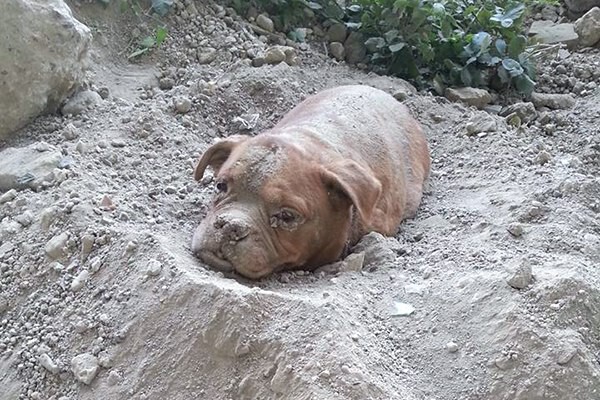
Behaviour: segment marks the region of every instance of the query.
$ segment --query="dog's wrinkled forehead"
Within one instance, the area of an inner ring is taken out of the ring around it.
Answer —
[[[282,148],[274,144],[262,145],[256,145],[248,146],[240,156],[226,163],[223,170],[238,184],[253,192],[258,192],[267,178],[279,172],[285,162],[286,156]]]

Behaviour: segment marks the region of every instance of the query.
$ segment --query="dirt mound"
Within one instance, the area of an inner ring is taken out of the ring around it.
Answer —
[[[41,117],[2,147],[24,147],[35,143],[40,152],[59,150],[64,157],[38,190],[10,191],[0,196],[0,384],[5,399],[271,399],[592,399],[600,396],[600,270],[600,172],[599,94],[588,93],[570,110],[539,110],[528,124],[515,128],[504,118],[424,94],[413,95],[402,80],[366,74],[336,62],[321,53],[318,44],[296,49],[298,64],[252,66],[247,51],[265,51],[269,47],[246,28],[241,20],[218,6],[189,2],[185,13],[180,9],[171,17],[170,40],[145,65],[130,65],[123,59],[124,37],[129,31],[111,23],[112,14],[87,4],[73,10],[87,24],[102,28],[94,43],[95,65],[89,87],[110,95],[93,109],[74,117]],[[190,238],[213,190],[208,179],[200,185],[192,180],[192,165],[212,140],[253,126],[250,134],[269,127],[301,99],[321,89],[347,83],[369,84],[391,92],[406,90],[406,103],[426,128],[434,158],[433,173],[418,217],[404,224],[395,239],[368,236],[361,245],[366,254],[364,271],[334,274],[297,272],[280,274],[256,283],[230,278],[205,268],[189,251]],[[219,53],[211,62],[199,64],[197,55],[210,47]],[[572,55],[595,64],[598,53]],[[252,122],[244,127],[236,117]]]

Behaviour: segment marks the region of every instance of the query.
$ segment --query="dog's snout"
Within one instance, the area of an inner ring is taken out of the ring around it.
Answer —
[[[250,233],[250,227],[247,223],[240,219],[236,218],[225,218],[220,216],[216,218],[214,223],[214,227],[218,229],[230,240],[239,241],[247,237]]]

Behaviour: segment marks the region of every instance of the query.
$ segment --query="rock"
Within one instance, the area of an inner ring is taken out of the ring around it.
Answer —
[[[261,28],[269,32],[273,32],[274,30],[274,24],[272,20],[267,16],[265,14],[261,14],[257,16],[256,20],[256,24]]]
[[[5,193],[1,195],[0,196],[0,204],[3,204],[9,202],[13,200],[17,197],[17,193],[19,193],[14,189],[10,189]]]
[[[265,58],[261,56],[256,56],[252,61],[252,66],[255,67],[259,67],[263,66],[266,62]]]
[[[397,241],[393,239],[384,237],[384,236],[376,232],[371,232],[363,237],[352,250],[353,253],[359,253],[364,252],[364,265],[373,265],[378,266],[394,260],[396,258],[396,254],[392,248],[398,247]]]
[[[452,101],[456,102],[459,101],[470,106],[473,106],[479,109],[484,108],[492,99],[491,95],[486,90],[482,89],[467,87],[461,88],[447,88],[445,92],[445,97]]]
[[[191,100],[187,97],[181,96],[174,98],[174,105],[177,112],[181,114],[185,114],[191,110],[192,104]]]
[[[83,353],[76,356],[71,360],[71,369],[77,380],[89,386],[98,373],[99,367],[98,359],[90,353]]]
[[[523,236],[522,235],[524,231],[522,225],[517,223],[511,223],[507,228],[507,230],[512,236],[517,237]]]
[[[340,61],[344,60],[345,56],[345,50],[343,44],[339,42],[331,42],[329,46],[329,50],[331,54],[336,60]]]
[[[63,137],[67,140],[73,140],[79,138],[80,134],[79,129],[73,125],[75,124],[70,123],[65,126],[65,128],[61,131]]]
[[[351,32],[345,41],[344,44],[346,61],[351,64],[354,64],[362,62],[365,59],[367,52],[364,42],[365,42],[363,35],[357,32]]]
[[[591,47],[600,41],[600,7],[594,7],[575,22],[574,28],[579,37],[580,46]]]
[[[528,34],[533,37],[533,40],[540,43],[551,44],[561,43],[566,44],[569,48],[573,48],[577,46],[579,38],[574,28],[574,24],[566,23],[556,24],[551,21],[534,21],[531,26]]]
[[[493,132],[497,131],[497,122],[495,118],[487,113],[483,112],[478,112],[469,119],[465,126],[467,136],[471,136],[479,134],[483,132]]]
[[[390,315],[393,317],[408,316],[409,316],[414,313],[415,309],[411,304],[400,302],[395,301],[393,305],[393,309]]]
[[[0,25],[2,29],[2,40],[0,44],[0,94],[0,108],[2,112],[0,119],[0,138],[24,126],[40,113],[56,111],[65,98],[71,94],[83,78],[92,36],[90,30],[73,17],[69,8],[63,0],[4,0],[0,14]]]
[[[358,253],[353,253],[349,255],[343,260],[342,264],[341,271],[352,272],[358,272],[362,271],[364,262],[365,254],[362,252]]]
[[[45,252],[48,257],[52,260],[56,260],[62,258],[66,253],[66,246],[69,239],[68,233],[64,232],[55,236],[47,242],[45,248]]]
[[[294,65],[297,63],[296,56],[296,52],[293,47],[287,46],[276,45],[269,48],[266,52],[264,57],[264,61],[269,64],[277,64],[284,61],[289,65]],[[258,57],[253,60],[253,64],[254,66],[254,61],[258,59]]]
[[[166,77],[164,77],[159,80],[159,88],[162,90],[169,90],[173,88],[175,84],[175,82],[172,78]]]
[[[38,360],[39,364],[48,371],[53,374],[56,374],[60,372],[60,368],[57,365],[47,353],[42,353],[44,354],[39,355]]]
[[[535,119],[537,113],[534,104],[531,102],[519,102],[504,107],[500,110],[499,115],[503,117],[507,117],[512,114],[516,114],[520,119],[522,123],[527,123]]]
[[[91,109],[102,103],[102,98],[97,92],[90,90],[85,90],[77,93],[67,101],[65,105],[62,107],[61,112],[64,115],[78,115],[82,113],[87,110]]]
[[[594,7],[600,7],[600,0],[565,0],[565,5],[567,6],[569,17],[574,19],[579,17]]]
[[[457,344],[455,342],[451,341],[447,343],[445,347],[446,347],[447,351],[451,353],[455,353],[457,352],[459,348]]]
[[[538,93],[534,92],[531,96],[531,99],[536,108],[546,107],[552,109],[568,109],[572,108],[575,104],[575,99],[572,95],[568,94],[556,94]]]
[[[199,50],[198,52],[198,56],[197,56],[199,65],[200,64],[209,64],[213,62],[216,58],[218,54],[217,50],[213,48],[205,48],[207,49]]]
[[[162,270],[162,265],[159,261],[155,259],[151,259],[148,263],[146,271],[146,275],[150,277],[159,276]]]
[[[37,151],[37,143],[27,147],[19,148],[8,148],[0,152],[0,192],[8,191],[12,189],[20,190],[25,188],[40,189],[43,182],[52,182],[54,179],[54,169],[57,168],[62,158],[61,152],[53,147],[48,147],[49,151]]]
[[[578,352],[576,348],[574,346],[570,345],[566,345],[559,353],[557,357],[557,363],[560,365],[565,365],[569,363],[574,357],[577,353]]]
[[[535,158],[534,161],[536,164],[543,165],[550,161],[552,157],[551,157],[550,153],[544,150],[543,150],[539,152]]]
[[[90,274],[88,270],[82,270],[73,280],[71,284],[71,291],[76,292],[80,290],[84,287],[85,283],[89,278]]]
[[[337,42],[343,43],[347,36],[347,28],[345,24],[341,23],[335,23],[331,25],[327,31],[327,38],[330,43]]]
[[[529,262],[523,261],[519,266],[512,276],[507,282],[510,286],[516,289],[523,289],[527,287],[531,282],[533,278],[531,264],[530,266]]]

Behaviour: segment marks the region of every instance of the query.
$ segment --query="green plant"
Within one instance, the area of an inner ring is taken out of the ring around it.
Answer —
[[[167,36],[167,31],[165,27],[158,27],[152,35],[149,35],[140,40],[136,49],[128,57],[128,59],[132,59],[140,56],[146,53],[155,48],[159,48]]]

